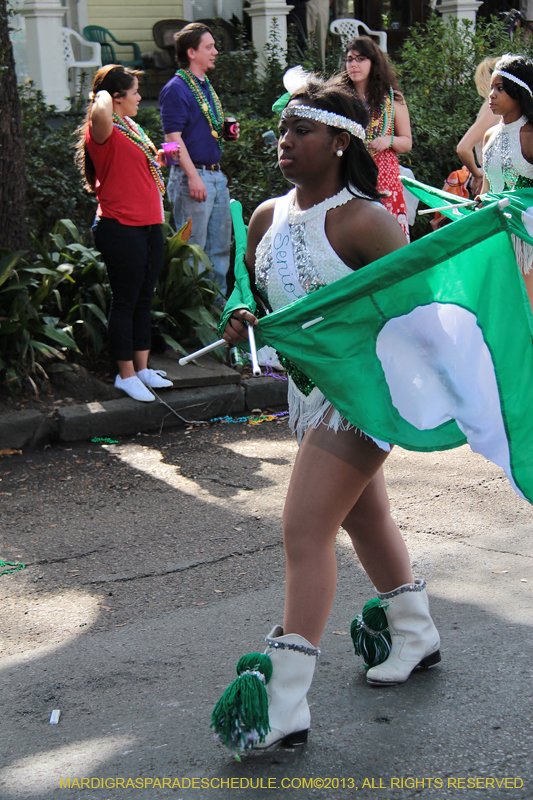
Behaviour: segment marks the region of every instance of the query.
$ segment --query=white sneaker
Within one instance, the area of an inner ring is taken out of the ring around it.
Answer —
[[[123,379],[118,375],[116,375],[114,386],[123,391],[131,397],[136,400],[144,402],[150,402],[155,400],[155,396],[150,392],[139,378],[135,376]]]
[[[138,378],[147,386],[153,388],[164,388],[173,387],[173,382],[165,378],[166,372],[159,370],[155,370],[147,368],[136,373]]]

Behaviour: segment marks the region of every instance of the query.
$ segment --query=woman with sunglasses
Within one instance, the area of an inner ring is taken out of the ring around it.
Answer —
[[[362,36],[354,39],[347,46],[344,62],[346,69],[343,78],[345,84],[354,88],[359,98],[365,105],[370,115],[370,120],[366,130],[366,141],[368,149],[379,169],[377,190],[383,194],[382,203],[397,219],[409,241],[409,230],[404,193],[400,177],[398,154],[410,153],[412,146],[411,130],[407,105],[398,87],[395,72],[388,60],[386,55],[370,37]]]

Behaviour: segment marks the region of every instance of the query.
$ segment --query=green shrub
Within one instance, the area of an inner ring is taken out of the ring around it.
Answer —
[[[220,52],[216,60],[216,69],[210,77],[214,87],[221,100],[226,115],[235,114],[239,115],[258,99],[257,53],[253,44],[248,38],[243,28],[239,28],[237,36],[237,49],[230,52]],[[216,39],[217,29],[214,25],[214,34]]]
[[[151,107],[144,108],[140,108],[135,118],[135,122],[140,125],[151,140],[158,149],[160,148],[161,144],[164,140],[164,136],[159,112],[159,108]]]
[[[266,145],[262,134],[269,130],[273,130],[277,134],[278,116],[271,116],[264,119],[246,119],[241,122],[241,135],[238,141],[225,143],[222,160],[222,165],[229,179],[230,196],[242,203],[245,220],[247,221],[258,204],[271,197],[282,195],[288,191],[289,187],[277,165],[277,149]]]
[[[37,374],[47,377],[40,362],[65,358],[63,351],[68,348],[77,350],[71,327],[60,321],[61,298],[60,289],[62,284],[73,280],[69,266],[52,263],[52,269],[44,259],[36,258],[33,263],[24,260],[21,253],[9,253],[2,249],[0,253],[0,373],[5,372],[6,381],[12,392],[20,386],[23,377],[27,377],[37,393],[37,389],[33,376]]]
[[[329,36],[325,66],[320,59],[317,42],[313,34],[309,35],[309,47],[303,55],[299,48],[291,25],[287,38],[287,52],[285,56],[280,45],[277,23],[274,19],[269,39],[264,49],[264,54],[261,58],[261,68],[258,67],[257,52],[253,43],[246,38],[246,32],[241,28],[237,34],[237,50],[219,53],[216,60],[216,68],[210,78],[220,98],[226,114],[236,114],[241,122],[246,119],[270,119],[272,105],[285,91],[283,84],[283,74],[287,68],[301,64],[307,72],[319,72],[328,77],[338,71],[341,64],[342,50],[340,37]]]
[[[205,346],[218,339],[217,326],[220,315],[215,304],[220,296],[218,285],[210,276],[212,265],[205,253],[198,245],[188,241],[191,233],[192,224],[190,219],[176,234],[168,223],[164,225],[165,247],[163,264],[156,286],[156,292],[152,309],[152,315],[160,336],[166,345],[183,353],[187,352],[185,348],[195,349],[199,343]]]
[[[272,104],[285,92],[283,77],[286,67],[282,66],[283,59],[276,25],[274,25],[266,48],[262,71],[257,69],[257,54],[253,45],[241,34],[239,38],[237,50],[219,55],[212,80],[226,113],[234,113],[240,123],[241,133],[239,140],[224,143],[222,160],[221,164],[228,177],[231,197],[241,202],[245,219],[249,219],[254,209],[266,199],[286,193],[289,185],[282,175],[277,165],[277,150],[265,143],[262,134],[271,129],[276,135],[280,116],[272,114]],[[300,63],[308,71],[323,71],[316,41],[311,35],[308,49],[303,57],[297,46],[295,37],[289,32],[287,47],[287,64],[292,67]],[[329,76],[338,70],[342,53],[339,40],[336,36],[329,46],[324,74]]]
[[[28,229],[39,239],[52,230],[58,219],[68,217],[86,235],[94,218],[96,207],[95,198],[84,190],[80,174],[74,163],[74,145],[77,138],[75,131],[84,118],[84,101],[76,100],[70,113],[59,114],[55,107],[47,104],[41,91],[35,89],[31,83],[19,88],[26,161],[26,177],[27,181],[26,202]]]
[[[54,371],[58,360],[64,361],[68,353],[84,353],[89,359],[102,352],[106,342],[107,319],[111,295],[104,264],[100,252],[84,243],[83,237],[72,221],[64,219],[56,223],[51,233],[40,241],[32,235],[33,250],[29,253],[12,253],[0,250],[0,375],[4,374],[10,389],[14,392],[28,379],[36,393],[38,383],[46,379],[48,370]],[[163,266],[158,281],[152,307],[155,348],[160,341],[162,351],[168,346],[184,353],[186,347],[193,349],[207,344],[218,338],[216,331],[219,313],[214,304],[220,294],[217,283],[209,277],[212,267],[206,255],[197,244],[189,244],[190,224],[176,233],[166,222],[163,229],[166,240]]]
[[[106,339],[107,317],[111,295],[105,267],[100,253],[96,249],[85,244],[79,231],[71,220],[64,219],[55,224],[52,233],[41,243],[34,239],[34,246],[42,259],[51,269],[63,269],[68,265],[72,281],[61,286],[58,308],[72,331],[78,348],[87,354],[98,354],[102,351]]]

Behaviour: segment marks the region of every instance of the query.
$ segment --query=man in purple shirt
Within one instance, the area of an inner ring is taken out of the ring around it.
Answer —
[[[204,249],[214,265],[215,277],[223,293],[226,294],[226,276],[229,266],[231,227],[227,181],[220,168],[224,130],[224,116],[220,102],[205,73],[214,68],[215,58],[218,52],[210,29],[202,23],[190,23],[175,35],[176,51],[179,68],[174,77],[163,87],[159,98],[162,123],[166,141],[178,141],[180,145],[180,166],[171,166],[168,187],[168,197],[172,204],[175,224],[178,230],[192,217],[191,242],[195,242]]]

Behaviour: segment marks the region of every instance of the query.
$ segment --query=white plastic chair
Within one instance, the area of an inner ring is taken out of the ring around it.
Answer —
[[[331,32],[340,36],[342,40],[343,47],[354,38],[361,35],[366,35],[370,37],[377,37],[379,46],[383,52],[387,53],[387,34],[383,31],[373,31],[369,29],[367,25],[358,19],[348,18],[341,18],[333,21],[330,26]]]
[[[78,68],[101,67],[101,49],[99,43],[90,42],[73,29],[62,27],[61,30],[64,62],[67,68]],[[81,47],[88,48],[92,51],[92,56],[89,60],[81,61],[76,61],[73,50],[72,43],[72,37],[78,41]]]

